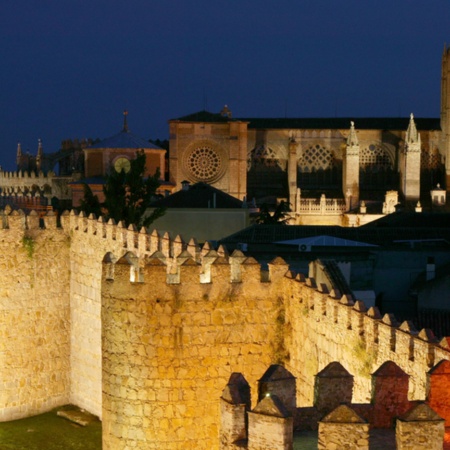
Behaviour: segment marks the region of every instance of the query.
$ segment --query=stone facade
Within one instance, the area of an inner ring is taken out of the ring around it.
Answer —
[[[0,396],[1,421],[39,413],[71,401],[103,418],[103,449],[149,448],[214,450],[219,448],[219,409],[221,393],[233,373],[244,373],[252,392],[258,392],[258,381],[272,364],[285,363],[297,381],[296,404],[302,407],[313,406],[315,387],[314,376],[331,362],[338,361],[354,376],[353,402],[369,402],[371,394],[371,373],[387,361],[392,361],[409,376],[408,398],[413,401],[425,398],[427,391],[427,371],[440,361],[450,359],[449,348],[439,346],[428,329],[418,333],[406,324],[399,325],[391,315],[380,316],[375,307],[367,311],[362,303],[317,284],[314,279],[294,275],[283,260],[276,257],[263,272],[257,262],[237,251],[230,256],[222,246],[215,252],[207,243],[200,249],[195,242],[135,229],[81,214],[66,213],[61,216],[61,228],[56,226],[56,216],[48,213],[41,224],[37,214],[6,213],[2,215],[0,234],[1,287],[0,304],[1,353],[0,378],[3,385]]]
[[[205,182],[241,200],[247,195],[246,177],[247,169],[247,122],[227,120],[225,115],[222,120],[213,124],[180,120],[170,121],[170,181],[176,185],[177,189],[181,189],[182,181],[187,180],[192,183]]]

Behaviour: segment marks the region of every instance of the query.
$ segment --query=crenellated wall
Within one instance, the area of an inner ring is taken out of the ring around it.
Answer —
[[[161,449],[215,449],[218,444],[218,399],[224,384],[233,372],[246,371],[251,386],[255,389],[257,380],[267,364],[279,358],[279,344],[283,339],[283,330],[278,321],[283,307],[281,294],[282,276],[277,265],[271,265],[269,270],[270,282],[260,282],[260,265],[250,258],[245,259],[232,278],[229,261],[211,250],[203,258],[213,260],[209,268],[212,277],[208,280],[205,264],[201,265],[187,255],[171,268],[178,276],[168,276],[169,283],[165,282],[168,267],[162,255],[145,259],[139,271],[139,282],[130,283],[130,269],[134,271],[132,255],[128,255],[115,263],[113,276],[106,262],[102,290],[103,372],[103,420],[106,431],[103,441],[103,449],[119,449],[128,447]]]
[[[41,197],[43,196],[49,199],[54,196],[60,199],[71,199],[71,191],[69,183],[74,179],[69,176],[62,177],[57,175],[51,170],[45,175],[41,170],[39,173],[22,171],[7,172],[0,169],[0,186],[1,196],[13,197],[18,196]]]
[[[14,211],[10,216],[0,215],[0,422],[37,414],[69,401],[70,356],[69,269],[69,239],[63,231],[56,228],[56,216],[48,215],[45,219],[45,229],[39,228],[39,218],[34,213],[27,217]],[[24,230],[25,223],[29,229]]]
[[[368,402],[370,393],[370,375],[384,362],[389,360],[394,362],[411,376],[409,395],[411,400],[420,399],[426,396],[427,383],[426,372],[442,359],[449,359],[450,355],[447,349],[440,346],[430,330],[423,329],[419,332],[408,322],[398,324],[393,315],[387,314],[382,317],[376,307],[367,309],[363,303],[335,292],[328,293],[326,286],[322,285],[317,286],[314,279],[302,280],[299,275],[296,282],[287,283],[289,300],[286,310],[287,325],[292,331],[286,344],[290,353],[290,360],[286,365],[301,382],[302,389],[298,390],[298,404],[304,406],[311,405],[313,398],[313,375],[333,361],[340,361],[348,371],[355,375],[354,402]]]
[[[399,325],[390,314],[382,317],[374,307],[367,311],[363,303],[335,292],[329,293],[324,285],[291,273],[283,259],[276,258],[265,273],[255,260],[237,252],[230,256],[222,246],[216,252],[207,244],[201,249],[195,242],[135,229],[81,214],[66,213],[61,216],[61,228],[56,228],[56,217],[48,213],[41,229],[37,214],[26,216],[16,213],[3,214],[0,232],[0,384],[0,421],[38,413],[69,401],[103,417],[103,449],[139,448],[192,449],[218,449],[219,394],[233,372],[244,372],[254,393],[259,379],[270,364],[281,363],[297,378],[297,401],[300,407],[313,405],[314,375],[333,361],[339,361],[355,378],[353,402],[367,402],[370,391],[370,374],[385,361],[392,360],[410,376],[410,400],[426,396],[426,372],[442,359],[450,359],[449,349],[439,346],[429,330],[415,331],[408,322]]]

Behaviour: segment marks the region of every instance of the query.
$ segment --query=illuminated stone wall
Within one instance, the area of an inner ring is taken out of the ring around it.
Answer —
[[[139,274],[143,281],[130,283],[130,270],[134,270],[130,257],[123,257],[114,267],[114,274],[110,274],[110,268],[106,265],[103,286],[102,328],[103,332],[103,394],[104,449],[118,449],[130,447],[152,449],[218,449],[219,399],[222,390],[232,372],[245,372],[252,388],[256,390],[256,382],[270,363],[282,357],[280,345],[283,339],[283,302],[280,296],[285,266],[272,265],[270,270],[271,282],[263,283],[259,281],[260,265],[250,258],[246,259],[232,279],[229,260],[209,254],[216,261],[210,266],[211,282],[200,283],[200,275],[207,270],[192,259],[184,257],[176,269],[177,277],[169,277],[170,284],[165,282],[167,269],[164,259],[156,257],[147,259]]]
[[[69,287],[69,239],[61,230],[56,230],[56,216],[49,216],[45,218],[46,229],[39,229],[39,219],[37,215],[26,217],[16,212],[9,216],[2,216],[0,234],[0,422],[16,419],[41,413],[69,401],[70,338]],[[28,230],[23,230],[27,221]]]
[[[300,276],[296,281],[288,282],[286,291],[289,301],[286,306],[287,328],[292,331],[286,337],[290,355],[289,368],[298,381],[298,405],[305,406],[312,404],[314,392],[314,375],[333,361],[339,361],[355,378],[353,402],[370,402],[371,382],[370,375],[385,361],[393,361],[410,376],[409,393],[410,400],[422,399],[426,397],[427,381],[427,372],[442,359],[450,359],[449,351],[438,343],[430,330],[425,329],[418,331],[408,322],[398,323],[393,315],[387,314],[382,317],[376,308],[367,309],[363,303],[346,296],[341,296],[335,292],[328,293],[326,286],[321,284],[317,287],[314,279],[303,280]]]
[[[223,248],[213,251],[207,243],[201,250],[193,239],[187,244],[180,239],[141,231],[71,213],[61,216],[61,228],[57,228],[55,215],[47,215],[40,229],[38,215],[4,214],[0,236],[0,419],[5,420],[36,414],[70,401],[103,417],[103,449],[148,448],[215,450],[219,447],[220,393],[232,373],[244,373],[253,391],[266,368],[275,363],[282,363],[297,379],[297,402],[300,407],[313,405],[314,376],[332,361],[339,361],[355,378],[353,402],[367,402],[370,391],[370,374],[389,359],[410,375],[410,400],[426,397],[426,372],[442,359],[450,359],[449,351],[437,343],[429,330],[415,331],[409,323],[398,324],[390,314],[381,317],[376,309],[367,310],[362,303],[326,290],[326,286],[290,273],[283,259],[276,258],[265,273],[256,261],[238,252],[229,256]]]

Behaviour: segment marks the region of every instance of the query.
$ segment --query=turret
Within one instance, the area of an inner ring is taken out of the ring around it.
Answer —
[[[349,210],[359,205],[359,170],[360,148],[359,141],[356,132],[354,123],[352,120],[349,133],[347,138],[345,154],[343,160],[343,193],[348,202],[347,207]]]
[[[419,200],[420,196],[420,174],[421,152],[421,139],[416,127],[413,114],[411,112],[409,125],[406,133],[404,150],[400,164],[401,188],[406,200]]]
[[[19,170],[21,163],[22,159],[22,155],[21,144],[22,143],[18,142],[17,149],[16,160],[16,164]]]
[[[38,173],[41,169],[42,165],[43,152],[43,148],[41,139],[38,139],[38,149],[36,159],[36,169]]]

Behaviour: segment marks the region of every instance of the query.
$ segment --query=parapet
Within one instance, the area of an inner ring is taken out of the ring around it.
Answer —
[[[6,207],[0,214],[1,219],[0,224],[0,234],[2,230],[12,230],[25,232],[27,230],[41,230],[39,229],[55,230],[59,228],[57,225],[57,215],[52,211],[48,211],[45,215],[41,216],[34,210],[27,215],[21,210],[11,210],[11,208]]]
[[[401,388],[399,396],[391,395],[396,383],[409,380],[406,374],[394,363],[388,360],[372,376],[374,389],[373,400],[370,404],[351,404],[352,385],[348,383],[336,396],[331,387],[338,387],[338,381],[343,379],[353,380],[353,376],[346,371],[338,362],[333,362],[316,375],[316,383],[322,378],[328,379],[330,390],[323,389],[319,392],[322,397],[312,408],[298,407],[294,413],[298,420],[293,419],[293,415],[283,400],[274,391],[265,393],[253,410],[237,409],[239,401],[227,403],[235,406],[234,410],[221,408],[221,450],[268,448],[279,450],[293,449],[293,430],[318,429],[318,448],[324,450],[330,448],[369,449],[369,428],[391,428],[396,425],[396,434],[397,448],[405,450],[410,449],[442,448],[444,436],[444,419],[430,406],[429,402],[420,401],[410,402],[407,398],[407,390]],[[259,381],[258,392],[262,391],[268,378],[279,378],[280,385],[275,388],[280,392],[291,390],[291,374],[282,366],[271,366]],[[235,427],[239,424],[239,433],[234,434],[235,439],[230,439],[231,424]],[[328,409],[318,410],[317,404],[326,404],[328,399],[330,404]],[[433,369],[437,373],[448,370],[440,364]],[[236,380],[245,380],[242,374],[233,374]],[[445,379],[445,388],[450,389],[450,380]],[[333,400],[339,397],[343,400],[337,406]],[[379,414],[384,414],[385,421],[380,421]],[[248,420],[243,419],[243,414],[247,414]],[[231,380],[224,391],[230,386]]]

